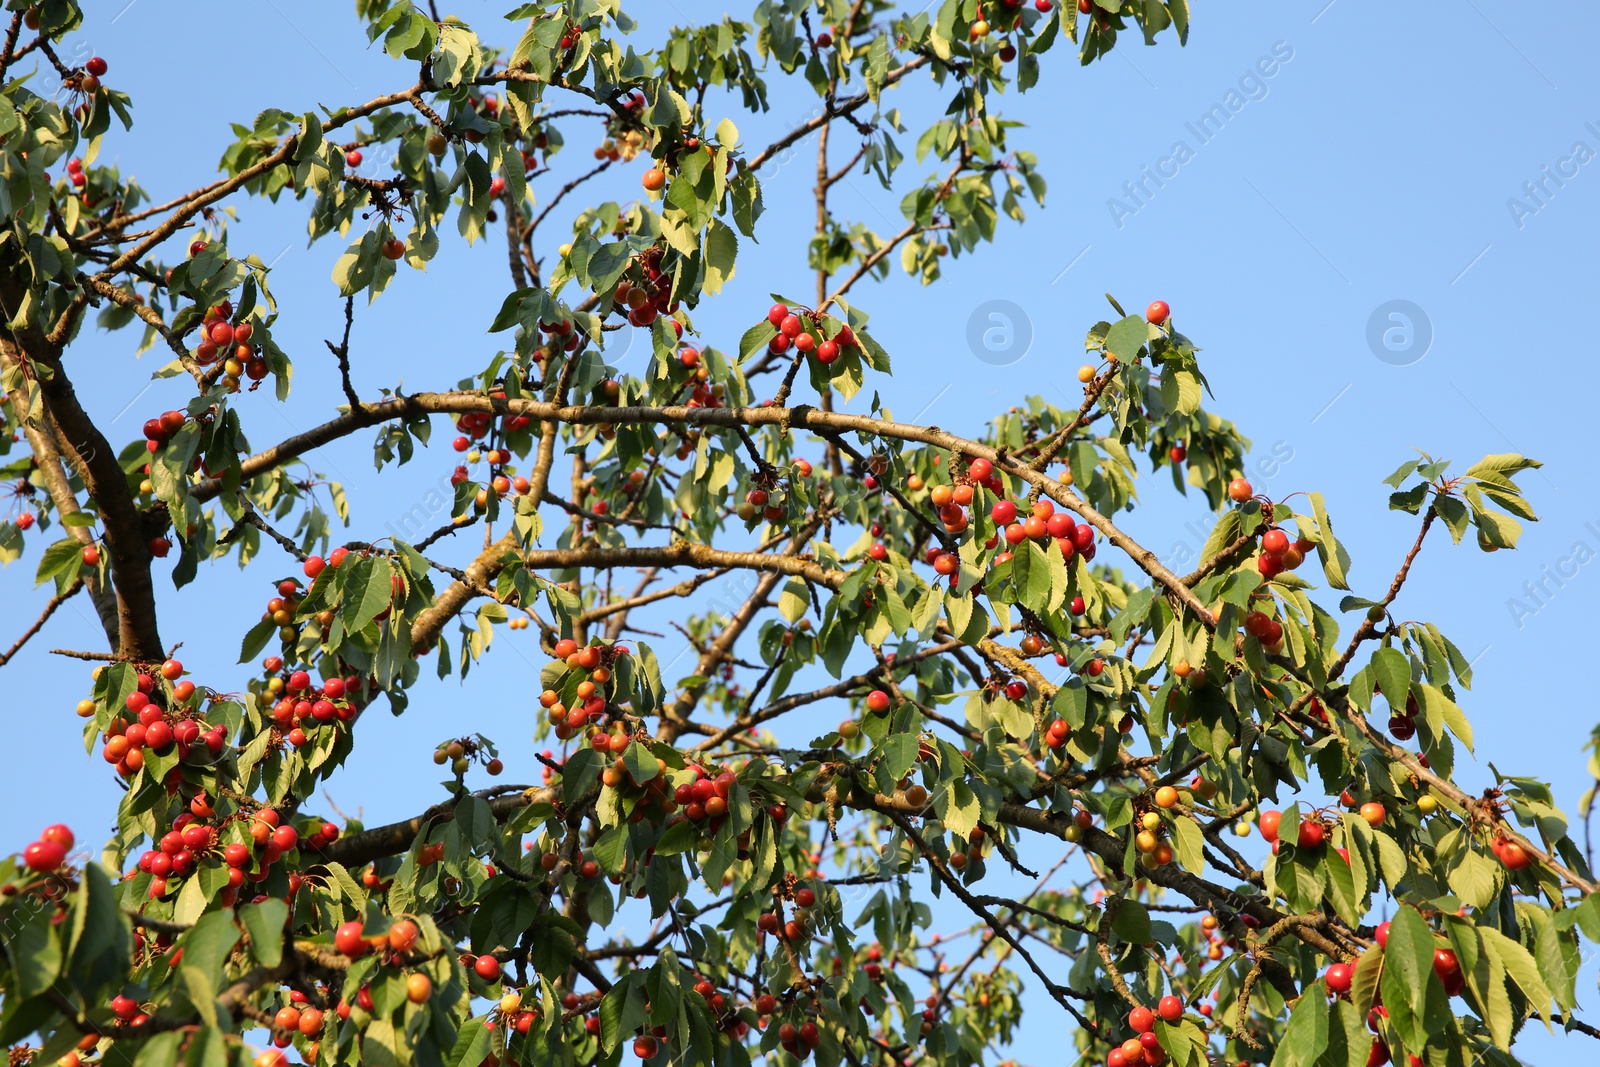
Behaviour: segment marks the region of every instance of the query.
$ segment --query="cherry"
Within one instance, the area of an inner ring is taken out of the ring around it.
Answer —
[[[1262,551],[1275,556],[1282,556],[1288,551],[1290,544],[1287,535],[1283,530],[1274,528],[1263,534],[1261,543]]]
[[[473,964],[474,973],[488,982],[499,978],[501,974],[501,962],[493,956],[485,954],[477,957]]]
[[[1269,842],[1276,842],[1278,838],[1278,827],[1281,821],[1281,812],[1276,810],[1267,810],[1260,813],[1258,824],[1262,837]]]
[[[414,973],[406,977],[406,996],[409,1003],[418,1004],[426,1002],[431,995],[432,989],[431,981],[427,975],[422,973]]]
[[[781,334],[793,340],[801,334],[803,326],[799,317],[791,313],[784,316],[777,325]]]
[[[354,920],[339,925],[335,933],[334,943],[337,951],[352,959],[364,956],[369,947],[364,935],[362,921]]]
[[[1142,1034],[1153,1030],[1155,1019],[1154,1015],[1147,1007],[1139,1006],[1131,1010],[1127,1018],[1129,1026],[1135,1031]]]
[[[790,313],[789,309],[786,305],[780,304],[774,304],[769,309],[767,316],[769,323],[775,327],[779,326]]]
[[[659,168],[653,167],[645,171],[642,180],[642,185],[647,191],[654,192],[661,190],[666,185],[666,174]]]
[[[1328,988],[1336,994],[1342,995],[1350,992],[1354,973],[1354,968],[1351,964],[1337,963],[1330,966],[1325,973],[1324,977]]]
[[[1379,802],[1368,802],[1360,806],[1359,813],[1364,820],[1371,826],[1375,828],[1382,825],[1386,818],[1386,808]]]
[[[1026,683],[1020,680],[1011,680],[1005,687],[1005,693],[1008,698],[1015,701],[1023,699],[1027,696],[1028,690]]]
[[[1000,500],[991,509],[991,517],[997,526],[1008,526],[1014,522],[1018,513],[1016,505],[1010,500]]]
[[[1237,503],[1241,503],[1251,498],[1254,494],[1253,487],[1249,481],[1240,476],[1231,480],[1228,486],[1228,495],[1231,500]]]
[[[1183,1001],[1175,995],[1166,995],[1160,1000],[1157,1010],[1163,1020],[1170,1023],[1176,1022],[1181,1019],[1184,1013]]]
[[[307,558],[303,565],[303,570],[306,576],[313,580],[322,572],[326,565],[326,561],[320,556],[313,555]]]
[[[1087,14],[1093,12],[1093,5],[1092,0],[1078,0],[1077,6],[1080,13]]]
[[[404,257],[406,246],[404,241],[396,237],[385,240],[380,247],[381,254],[388,260],[397,261]]]
[[[25,865],[32,870],[42,872],[54,871],[65,861],[67,848],[60,842],[55,840],[40,840],[29,845],[24,849],[23,858]]]
[[[969,464],[967,472],[970,478],[980,482],[987,480],[993,472],[993,463],[987,459],[981,457],[972,460]]]
[[[29,529],[34,525],[35,517],[33,513],[29,512],[23,512],[16,520],[16,525],[20,531]]]
[[[93,56],[85,63],[85,70],[92,76],[99,77],[103,76],[108,70],[108,64],[104,58],[97,56]]]
[[[795,899],[797,905],[802,908],[811,908],[815,902],[815,894],[813,890],[809,888],[801,888],[796,892]]]
[[[1156,300],[1149,305],[1146,313],[1147,321],[1156,326],[1162,325],[1168,318],[1170,314],[1170,307],[1165,301]]]
[[[648,1034],[637,1037],[633,1043],[633,1053],[642,1060],[648,1060],[656,1056],[659,1050],[659,1043],[656,1037]]]
[[[1073,616],[1082,616],[1086,610],[1086,605],[1083,596],[1075,596],[1070,603],[1069,610]]]
[[[81,557],[82,564],[87,567],[97,567],[100,561],[100,554],[98,548],[93,545],[89,545],[82,550]]]
[[[1175,464],[1185,462],[1187,453],[1184,445],[1180,443],[1169,448],[1169,458],[1171,462]]]
[[[777,999],[771,994],[764,993],[756,998],[754,1006],[757,1013],[764,1016],[771,1015],[777,1008]]]
[[[870,712],[881,714],[889,710],[891,703],[890,695],[882,690],[873,690],[866,698],[866,707]]]

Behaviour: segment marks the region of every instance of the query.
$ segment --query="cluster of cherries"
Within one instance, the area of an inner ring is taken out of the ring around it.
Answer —
[[[1154,1011],[1142,1005],[1134,1007],[1127,1016],[1127,1023],[1137,1036],[1128,1038],[1111,1050],[1107,1057],[1107,1067],[1158,1067],[1166,1061],[1166,1054],[1155,1032],[1155,1024],[1158,1017],[1168,1024],[1177,1024],[1184,1016],[1184,1001],[1175,995],[1168,995],[1161,998]]]
[[[24,865],[32,871],[46,873],[55,871],[65,862],[68,851],[74,846],[75,838],[70,829],[61,823],[46,827],[42,832],[39,839],[25,847],[22,854]]]
[[[350,698],[360,690],[360,678],[356,676],[329,678],[315,686],[308,671],[296,670],[281,678],[269,679],[268,692],[284,694],[271,706],[270,717],[286,742],[297,749],[308,742],[307,731],[336,722],[350,723],[360,711]],[[282,657],[272,656],[263,661],[263,668],[271,674],[278,674],[284,670]],[[273,682],[281,682],[281,687],[273,686]]]
[[[778,331],[768,344],[769,352],[778,355],[786,353],[791,348],[803,354],[814,355],[820,364],[829,365],[838,359],[844,348],[857,346],[857,340],[848,324],[841,324],[838,333],[832,338],[824,337],[814,315],[803,308],[795,310],[784,304],[774,304],[768,309],[767,320]]]
[[[991,516],[998,527],[1003,528],[1004,538],[1010,546],[1016,547],[1027,541],[1041,542],[1052,538],[1064,560],[1070,561],[1075,555],[1082,555],[1085,561],[1093,560],[1096,552],[1095,533],[1090,525],[1074,522],[1070,514],[1055,511],[1054,504],[1045,498],[1033,503],[1026,519],[1018,521],[1019,513],[1017,505],[1009,500],[1000,500],[991,508]],[[1012,558],[1011,552],[1001,552],[994,558],[997,565]],[[938,560],[934,560],[935,569],[939,570]],[[1082,614],[1081,606],[1074,614]]]
[[[619,312],[626,307],[627,321],[635,327],[649,327],[662,314],[671,314],[677,310],[677,305],[672,299],[673,277],[661,269],[665,253],[664,245],[656,244],[640,253],[635,259],[640,277],[636,282],[625,278],[618,283],[613,295],[613,308]],[[677,325],[677,333],[681,338],[681,325]]]
[[[135,718],[131,722],[119,715],[106,727],[102,756],[125,778],[130,779],[144,767],[147,751],[164,755],[176,746],[180,761],[195,755],[210,761],[221,754],[227,742],[225,727],[205,723],[198,707],[185,707],[197,691],[194,682],[180,679],[184,668],[179,661],[169,659],[160,666],[159,675],[173,684],[168,705],[164,707],[153,698],[159,695],[155,677],[147,672],[137,675],[137,688],[126,697],[125,710]],[[87,718],[95,713],[94,701],[85,699],[79,703],[78,714]],[[179,771],[175,766],[169,776],[175,781]]]
[[[1286,532],[1275,527],[1265,531],[1261,538],[1261,551],[1257,560],[1258,570],[1264,578],[1269,580],[1286,570],[1292,571],[1298,568],[1309,553],[1315,549],[1315,542],[1302,537],[1291,543]],[[1249,483],[1245,482],[1245,491],[1248,495]],[[1237,478],[1233,484],[1243,480]]]
[[[227,300],[208,308],[200,328],[201,336],[193,351],[193,357],[200,366],[210,366],[222,360],[225,375],[235,384],[242,374],[254,382],[258,382],[267,376],[268,365],[252,341],[256,328],[250,321],[234,322],[234,306]],[[197,241],[191,247],[192,256],[205,249],[205,241]]]
[[[462,433],[451,442],[455,452],[466,453],[469,462],[487,459],[491,466],[489,482],[477,492],[475,503],[479,511],[487,509],[490,492],[502,500],[510,491],[524,496],[532,487],[524,476],[507,477],[505,469],[512,459],[512,452],[502,447],[482,449],[477,446],[492,430],[496,416],[487,412],[465,412],[456,417],[456,426]],[[503,417],[502,427],[507,433],[525,430],[532,422],[527,416],[509,415]],[[455,467],[450,479],[453,488],[471,479],[465,464]],[[492,394],[498,399],[504,399],[503,391]]]
[[[612,666],[617,658],[629,654],[627,647],[595,644],[581,647],[571,638],[557,640],[553,650],[555,658],[565,664],[568,671],[582,671],[586,676],[573,688],[577,703],[569,709],[562,701],[561,691],[549,688],[541,694],[540,701],[559,739],[568,741],[591,723],[598,723],[607,713],[607,699],[605,688],[612,680]]]

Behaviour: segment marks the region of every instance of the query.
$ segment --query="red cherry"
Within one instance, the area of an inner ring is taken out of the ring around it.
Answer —
[[[1350,991],[1354,972],[1354,968],[1350,964],[1336,963],[1329,967],[1324,975],[1327,986],[1334,993],[1342,995]]]
[[[1320,821],[1308,820],[1299,825],[1297,840],[1298,847],[1305,849],[1313,849],[1320,848],[1324,842],[1326,835],[1326,828]]]
[[[768,321],[775,327],[779,326],[790,313],[788,307],[782,304],[774,304],[769,309],[767,316]]]
[[[499,978],[501,974],[501,963],[494,956],[485,954],[477,957],[473,964],[474,971],[478,976],[486,981],[491,981]]]
[[[1128,1024],[1135,1032],[1142,1033],[1153,1031],[1155,1016],[1148,1008],[1140,1006],[1131,1010],[1128,1016]]]
[[[108,68],[107,61],[101,57],[97,56],[93,56],[85,63],[85,69],[87,73],[96,77],[101,77],[107,72]]]
[[[345,922],[336,929],[334,942],[336,949],[346,957],[357,958],[365,954],[369,947],[363,932],[363,923],[358,920]]]
[[[891,704],[891,699],[888,693],[882,690],[874,690],[867,695],[866,704],[869,711],[880,714],[888,711]]]
[[[1148,306],[1146,315],[1147,321],[1154,325],[1160,326],[1167,320],[1170,314],[1170,307],[1165,301],[1155,300]]]
[[[1269,842],[1276,842],[1278,838],[1278,829],[1281,819],[1281,812],[1276,810],[1267,810],[1260,813],[1258,825],[1262,837]]]
[[[1158,1011],[1162,1019],[1170,1023],[1176,1022],[1183,1017],[1184,1012],[1183,1001],[1175,995],[1167,995],[1162,998],[1158,1005]]]
[[[42,872],[55,871],[66,859],[66,849],[60,842],[53,840],[41,840],[28,845],[23,851],[23,861],[29,869]]]
[[[1008,526],[1014,522],[1018,512],[1014,502],[1007,500],[1001,500],[991,507],[991,517],[997,526]]]

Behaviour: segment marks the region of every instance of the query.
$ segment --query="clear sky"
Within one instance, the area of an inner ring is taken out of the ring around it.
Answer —
[[[1584,747],[1600,714],[1572,670],[1590,661],[1600,580],[1600,483],[1587,440],[1599,381],[1592,328],[1600,199],[1600,85],[1592,54],[1600,7],[1570,0],[1529,8],[1468,0],[1412,6],[1319,0],[1273,5],[1198,5],[1189,47],[1142,47],[1135,34],[1089,70],[1058,46],[1034,91],[1003,103],[1051,186],[1046,204],[927,290],[903,278],[855,291],[899,373],[870,383],[897,415],[967,432],[1031,392],[1059,404],[1076,397],[1083,331],[1106,313],[1105,291],[1134,309],[1159,296],[1172,304],[1174,325],[1199,343],[1216,410],[1253,439],[1252,478],[1272,496],[1319,489],[1352,556],[1355,593],[1378,596],[1416,532],[1413,518],[1388,511],[1382,478],[1419,448],[1466,465],[1488,452],[1519,451],[1547,464],[1520,479],[1543,521],[1527,529],[1519,551],[1486,555],[1435,532],[1397,606],[1398,618],[1434,619],[1475,663],[1475,688],[1461,700],[1478,733],[1477,761],[1459,768],[1469,790],[1492,783],[1488,766],[1549,777],[1569,815],[1589,782]],[[292,112],[358,102],[411,84],[415,72],[367,46],[350,4],[286,0],[236,6],[183,0],[91,0],[89,24],[63,55],[108,59],[107,83],[133,95],[136,132],[108,137],[104,152],[161,200],[210,181],[232,123],[273,105]],[[66,821],[88,840],[108,831],[118,791],[99,755],[85,756],[72,706],[89,688],[85,667],[46,650],[104,646],[87,601],[77,600],[0,677],[11,711],[3,849],[21,848],[45,822]],[[405,269],[371,310],[358,307],[352,349],[358,389],[445,387],[481,368],[502,340],[484,332],[509,285],[499,236],[471,250],[452,240],[425,276]],[[524,747],[538,656],[529,633],[502,633],[469,688],[424,681],[403,719],[375,716],[330,795],[372,823],[415,813],[434,744],[465,722],[509,744],[508,781],[534,775]],[[262,392],[239,403],[256,448],[328,418],[339,396],[335,369],[321,341],[341,326],[343,304],[328,277],[340,242],[306,248],[303,205],[234,200],[239,217],[229,248],[268,260],[283,314],[275,334],[296,360],[293,397],[283,406]],[[765,174],[766,217],[726,293],[696,315],[712,344],[731,349],[774,291],[810,292],[805,258],[815,148]],[[239,687],[238,643],[290,561],[266,559],[242,576],[228,562],[178,593],[160,576],[163,633],[203,685]],[[149,383],[162,355],[131,359],[138,335],[87,330],[66,359],[81,396],[117,440],[135,438],[144,419],[186,400],[187,378]],[[364,434],[317,452],[312,465],[347,485],[355,539],[377,539],[456,463],[444,450],[375,478]],[[1124,517],[1130,532],[1165,556],[1194,554],[1211,522],[1200,499],[1175,499],[1165,478],[1140,481],[1145,508]],[[1033,335],[1028,353],[1003,368],[977,358],[964,338],[976,308],[998,298],[1019,306]],[[765,144],[816,106],[809,88],[774,79],[772,112],[757,118],[727,107],[749,144]],[[899,196],[855,175],[837,188],[840,211],[886,234],[900,229]],[[7,646],[48,597],[31,586],[36,551],[0,575]],[[720,18],[723,6],[686,0],[633,3],[643,49],[668,25]],[[569,146],[537,197],[586,166],[599,129],[581,119],[564,127]],[[554,245],[569,206],[637,195],[639,162],[558,209],[547,239]],[[505,46],[520,32],[499,19],[511,3],[441,2]],[[906,152],[944,104],[922,88],[894,91],[907,123]],[[1046,1003],[1014,1053],[1027,1063],[1055,1062]],[[1532,1033],[1517,1049],[1532,1063],[1552,1062],[1569,1041]],[[654,642],[667,662],[682,646],[674,634]],[[1592,968],[1578,988],[1593,1008]]]

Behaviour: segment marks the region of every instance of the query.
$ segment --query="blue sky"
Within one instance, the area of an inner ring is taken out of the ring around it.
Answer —
[[[1599,483],[1587,435],[1597,383],[1591,318],[1600,199],[1600,93],[1591,44],[1600,9],[1569,1],[1542,6],[1538,18],[1474,1],[1385,6],[1316,2],[1199,7],[1189,47],[1143,48],[1134,37],[1088,70],[1058,47],[1034,91],[999,103],[1050,183],[1048,199],[980,258],[948,261],[945,279],[925,289],[902,277],[856,291],[898,373],[871,383],[897,415],[966,432],[1031,392],[1058,403],[1075,396],[1082,332],[1105,313],[1104,291],[1131,308],[1167,299],[1175,326],[1199,343],[1217,410],[1255,441],[1256,485],[1275,496],[1320,489],[1353,560],[1354,591],[1376,597],[1416,533],[1413,518],[1388,511],[1382,478],[1419,448],[1466,465],[1487,452],[1520,451],[1547,464],[1520,479],[1543,521],[1527,529],[1519,551],[1486,555],[1435,532],[1397,607],[1399,618],[1434,619],[1475,663],[1476,688],[1462,701],[1478,732],[1478,761],[1459,772],[1469,790],[1490,783],[1487,766],[1550,777],[1569,814],[1589,781],[1582,747],[1600,714],[1564,663],[1588,662],[1600,565]],[[171,0],[105,0],[63,55],[107,57],[107,83],[133,95],[136,132],[108,138],[104,152],[161,200],[210,180],[234,122],[270,105],[293,111],[362,101],[410,84],[414,72],[368,47],[348,5],[276,0],[240,7]],[[99,756],[85,757],[72,707],[89,685],[83,666],[45,651],[104,645],[86,602],[72,602],[4,673],[15,714],[8,795],[38,797],[14,812],[1,848],[20,848],[44,822],[67,821],[91,840],[108,827],[118,792]],[[477,370],[498,347],[484,331],[507,288],[504,248],[497,236],[471,250],[451,241],[426,275],[404,270],[372,309],[358,308],[352,347],[358,389],[442,387]],[[503,633],[469,689],[425,681],[404,719],[375,718],[331,795],[371,823],[414,813],[417,789],[392,790],[396,774],[431,782],[429,752],[471,706],[475,728],[512,744],[508,776],[533,774],[516,749],[529,723],[529,672],[540,663],[530,636]],[[276,335],[297,360],[294,396],[281,407],[263,392],[240,403],[257,448],[329,417],[339,392],[323,342],[341,326],[342,304],[328,277],[340,243],[306,247],[303,206],[240,200],[231,248],[274,263],[274,290],[284,310]],[[710,342],[729,349],[775,291],[811,292],[805,261],[815,156],[812,142],[764,177],[768,213],[726,293],[696,316]],[[290,569],[269,558],[242,576],[227,563],[178,593],[161,577],[164,635],[204,685],[236,687],[238,635],[259,616],[270,577]],[[131,357],[138,335],[85,331],[66,362],[88,407],[125,441],[147,417],[185,400],[184,379],[149,383],[162,356]],[[319,451],[312,464],[348,487],[356,538],[376,538],[455,465],[443,450],[376,479],[365,435]],[[1164,479],[1140,481],[1146,507],[1125,517],[1127,529],[1164,556],[1195,551],[1210,522],[1199,499],[1174,499]],[[980,361],[963,340],[975,308],[997,298],[1018,305],[1032,330],[1032,348],[1008,367]],[[837,187],[837,209],[887,234],[900,228],[899,195],[858,174]],[[760,146],[810,113],[815,97],[775,78],[771,113],[755,118],[727,106],[749,144]],[[643,48],[668,24],[720,18],[721,6],[684,0],[634,4]],[[11,631],[30,622],[47,593],[31,590],[32,557],[0,574]],[[1374,351],[1368,325],[1394,300],[1411,304],[1412,348]],[[597,128],[579,119],[540,198],[588,163]],[[490,39],[509,45],[518,32],[498,18],[510,3],[444,3]],[[909,126],[902,148],[944,109],[934,94],[914,86],[893,94]],[[636,196],[639,162],[589,189],[591,199]],[[1565,1041],[1530,1034],[1519,1052],[1545,1063]],[[1014,1049],[1023,1061],[1051,1058],[1042,1034]],[[1216,104],[1230,116],[1201,137],[1195,129]],[[552,216],[551,245],[579,200]],[[672,635],[656,643],[666,661],[680,650]]]

